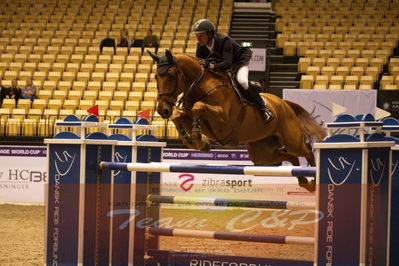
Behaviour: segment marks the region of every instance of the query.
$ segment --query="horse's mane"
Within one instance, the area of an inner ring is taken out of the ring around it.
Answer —
[[[206,68],[206,72],[210,74],[215,78],[225,80],[225,79],[228,80],[227,73],[223,71],[224,72],[217,72],[207,69]],[[186,54],[176,54],[177,55],[175,55],[179,61],[179,58],[186,57],[192,59],[191,61],[193,61],[199,65],[200,63],[200,59],[194,56],[193,56]]]

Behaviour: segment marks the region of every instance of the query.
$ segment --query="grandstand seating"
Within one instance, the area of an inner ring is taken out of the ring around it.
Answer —
[[[397,79],[399,69],[397,58],[390,58],[394,49],[398,44],[399,39],[398,0],[389,1],[371,0],[366,1],[354,0],[326,1],[300,0],[290,0],[288,1],[279,1],[276,6],[276,13],[278,17],[276,24],[276,29],[279,33],[276,42],[277,47],[282,48],[286,56],[300,56],[298,67],[299,72],[302,73],[300,87],[306,89],[322,89],[326,88],[333,89],[373,89],[373,82],[380,81],[380,89],[399,89]],[[378,77],[386,63],[389,63],[390,76],[383,76],[379,81]]]
[[[54,132],[52,122],[63,118],[69,111],[81,117],[87,114],[86,109],[95,104],[100,105],[100,120],[113,122],[118,116],[130,114],[133,118],[140,110],[150,108],[153,115],[157,96],[154,75],[156,69],[151,58],[138,47],[127,48],[123,47],[105,47],[100,51],[100,41],[107,37],[118,39],[122,30],[127,29],[131,38],[140,40],[145,36],[147,29],[151,28],[161,41],[158,53],[162,54],[166,48],[176,52],[195,54],[196,40],[190,33],[193,23],[198,19],[205,17],[211,19],[221,33],[228,33],[230,25],[233,4],[233,0],[146,0],[67,0],[63,1],[49,0],[5,0],[0,3],[0,76],[3,86],[10,86],[12,79],[16,78],[20,87],[24,86],[26,78],[33,78],[37,91],[37,98],[32,103],[21,100],[18,104],[5,100],[0,108],[0,134],[16,135],[23,134],[35,134],[47,136]],[[163,137],[166,130],[161,128],[159,136]]]

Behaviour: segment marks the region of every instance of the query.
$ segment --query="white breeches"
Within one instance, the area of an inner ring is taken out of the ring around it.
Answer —
[[[248,80],[249,66],[247,65],[243,65],[245,66],[240,67],[237,72],[237,81],[241,87],[245,89],[246,91],[249,87]]]

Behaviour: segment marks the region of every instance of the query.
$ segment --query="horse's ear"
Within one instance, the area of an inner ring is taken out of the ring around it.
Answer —
[[[171,50],[166,49],[165,52],[166,57],[167,55],[168,63],[171,65],[173,65],[175,62],[173,58],[173,56],[171,52],[169,51]]]
[[[153,59],[156,63],[159,63],[160,57],[159,56],[152,53],[148,50],[147,51],[149,54]]]

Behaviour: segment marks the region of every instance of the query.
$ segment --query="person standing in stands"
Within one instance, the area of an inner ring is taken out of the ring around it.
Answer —
[[[217,33],[214,24],[210,21],[206,19],[201,19],[195,23],[193,32],[196,36],[198,42],[196,52],[196,56],[201,59],[201,63],[203,67],[215,71],[224,71],[231,70],[236,73],[236,79],[238,83],[244,91],[243,93],[253,102],[259,107],[262,118],[266,124],[273,120],[273,115],[259,94],[258,86],[248,81],[249,67],[249,62],[253,52],[247,47],[242,47],[230,37]]]
[[[12,82],[12,86],[5,91],[5,99],[15,99],[17,102],[20,97],[21,91],[21,90],[22,89],[18,88],[18,84],[16,79],[15,78]]]
[[[0,107],[2,103],[2,102],[5,97],[7,90],[8,92],[7,88],[3,87],[1,84],[1,79],[0,82]]]
[[[35,100],[36,94],[36,88],[33,84],[33,82],[31,78],[28,78],[26,82],[26,86],[22,89],[21,94],[21,98],[25,99],[29,99],[33,101],[34,98]]]
[[[158,41],[158,37],[155,35],[153,33],[151,29],[148,29],[147,31],[147,35],[145,37],[143,41],[143,47],[153,47],[157,49],[159,46]]]
[[[124,29],[121,33],[120,39],[119,37],[118,47],[130,47],[131,42],[129,37],[128,34],[128,30]]]

